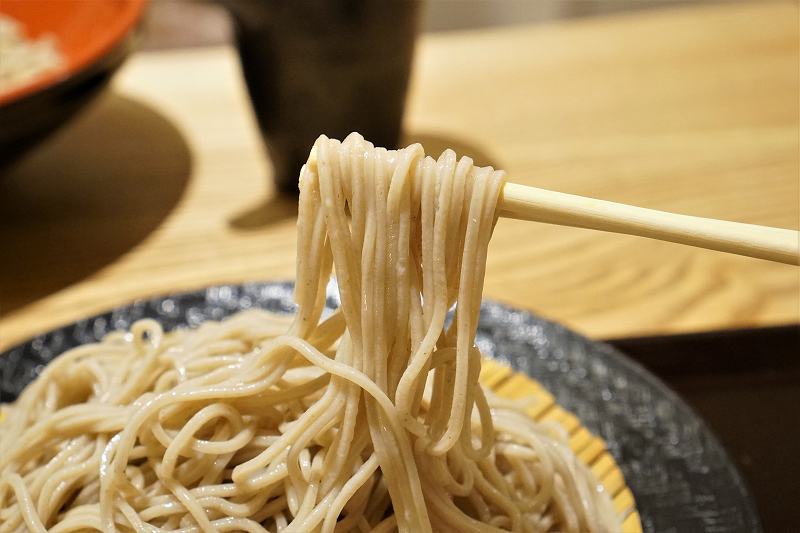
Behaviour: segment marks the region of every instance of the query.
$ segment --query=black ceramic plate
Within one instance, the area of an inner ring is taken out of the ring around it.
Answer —
[[[645,532],[760,532],[761,528],[754,506],[741,477],[718,441],[705,424],[687,405],[654,376],[608,345],[589,340],[558,325],[534,316],[496,303],[485,302],[482,309],[477,341],[482,352],[531,375],[552,392],[560,404],[577,415],[585,426],[605,439],[611,452],[622,469],[635,498]],[[237,286],[220,286],[197,292],[137,301],[133,304],[44,334],[0,356],[0,401],[12,401],[51,359],[73,346],[97,340],[113,329],[128,328],[133,321],[145,317],[157,318],[168,329],[185,326],[194,326],[207,319],[219,320],[241,309],[256,306],[276,311],[292,311],[292,286],[287,283],[256,283]],[[335,307],[337,303],[335,291],[329,290],[328,306]]]

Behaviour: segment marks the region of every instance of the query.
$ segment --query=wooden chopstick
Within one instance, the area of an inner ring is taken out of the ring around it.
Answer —
[[[639,236],[800,266],[800,232],[792,230],[677,214],[542,189],[508,182],[504,185],[500,206],[500,216],[515,219],[541,222]],[[308,164],[314,166],[317,162],[315,146],[309,155]]]
[[[640,236],[795,265],[800,265],[800,231],[705,218],[666,212],[510,183],[506,183],[503,190],[500,215],[509,218],[549,223]]]

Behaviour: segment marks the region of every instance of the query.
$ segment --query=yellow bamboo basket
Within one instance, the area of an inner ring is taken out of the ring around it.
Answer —
[[[632,493],[625,483],[624,476],[601,438],[590,433],[580,422],[576,416],[557,405],[552,394],[531,378],[491,359],[485,358],[482,363],[480,382],[499,396],[510,399],[531,398],[536,400],[527,411],[536,421],[553,421],[562,426],[569,435],[569,445],[580,461],[589,467],[611,496],[616,511],[620,519],[622,533],[642,533],[642,526]]]

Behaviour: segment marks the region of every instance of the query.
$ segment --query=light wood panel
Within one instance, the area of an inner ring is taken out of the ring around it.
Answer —
[[[407,117],[407,140],[421,140],[433,153],[446,146],[506,169],[514,182],[675,212],[798,229],[798,35],[796,2],[704,6],[532,26],[426,36],[420,40]],[[292,203],[272,200],[269,172],[233,50],[226,48],[140,53],[123,66],[110,95],[18,166],[0,184],[0,239],[5,253],[0,265],[0,349],[44,330],[137,298],[226,282],[293,277],[295,235]],[[798,270],[794,267],[641,239],[519,221],[501,220],[490,248],[485,295],[537,312],[597,338],[785,323],[800,321]]]

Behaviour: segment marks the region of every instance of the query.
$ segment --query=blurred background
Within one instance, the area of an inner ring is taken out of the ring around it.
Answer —
[[[690,6],[700,3],[729,2],[741,0],[544,0],[538,1],[516,0],[435,0],[424,3],[419,27],[422,32],[438,32],[523,24],[656,8]],[[145,19],[145,34],[142,44],[143,49],[220,44],[233,41],[233,30],[230,18],[225,9],[213,3],[190,0],[169,0],[153,3]],[[191,18],[193,25],[184,24],[187,17]]]
[[[32,12],[33,19],[17,33],[0,26],[0,54],[21,35],[44,40],[59,27],[56,43],[67,58],[44,80],[0,98],[0,351],[45,330],[140,298],[226,283],[294,278],[296,171],[317,133],[341,134],[357,129],[380,144],[420,142],[434,155],[447,147],[507,171],[514,182],[676,212],[796,229],[800,226],[800,145],[798,5],[797,1],[561,0],[440,0],[387,3],[390,15],[368,2],[187,1],[78,0],[71,3],[83,13],[80,24],[65,8],[66,0],[2,0],[0,13]],[[751,487],[767,531],[791,531],[798,521],[798,458],[793,449],[800,429],[786,413],[800,398],[800,276],[794,267],[625,236],[505,220],[499,222],[488,258],[485,296],[536,312],[591,337],[612,342],[670,384],[702,414],[722,438]],[[12,70],[0,55],[0,82]]]

